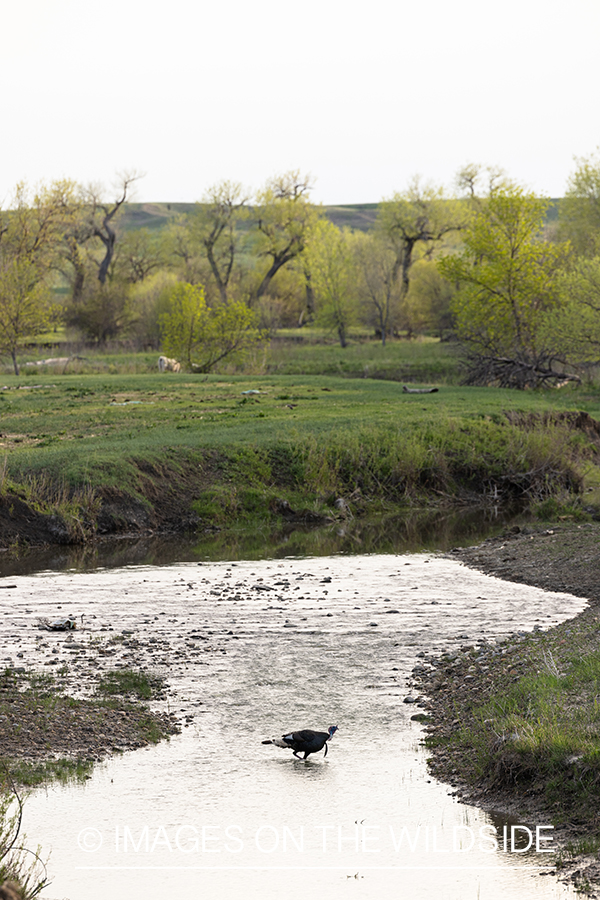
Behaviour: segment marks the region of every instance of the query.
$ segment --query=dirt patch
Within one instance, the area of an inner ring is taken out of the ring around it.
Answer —
[[[108,697],[96,692],[104,686],[89,678],[86,685],[88,697],[76,697],[67,691],[63,679],[18,667],[8,667],[0,675],[0,790],[22,784],[32,786],[45,783],[53,779],[87,778],[94,763],[112,753],[139,749],[179,733],[179,725],[172,714],[154,711],[131,697]]]
[[[17,691],[13,681],[5,675],[0,680],[0,744],[3,758],[32,760],[60,756],[99,760],[111,752],[138,749],[179,731],[170,716],[150,712],[143,707],[117,703],[110,706],[89,700],[80,700],[58,693],[42,696],[34,691]]]

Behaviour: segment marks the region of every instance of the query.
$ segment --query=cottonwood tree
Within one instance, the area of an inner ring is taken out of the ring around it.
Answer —
[[[324,327],[335,331],[343,348],[347,346],[348,327],[356,320],[357,307],[356,302],[356,273],[350,235],[341,231],[332,223],[322,219],[313,227],[306,249],[306,263],[309,269],[316,302],[316,322]]]
[[[299,257],[305,249],[309,235],[319,219],[319,212],[310,202],[309,196],[312,185],[310,176],[302,176],[298,170],[294,170],[269,180],[263,190],[258,193],[254,210],[255,222],[255,247],[257,255],[268,262],[268,268],[261,276],[254,293],[254,299],[258,299],[268,291],[274,277],[280,269]]]
[[[409,293],[406,299],[404,313],[411,318],[411,325],[413,329],[419,328],[435,334],[441,339],[446,339],[453,333],[454,325],[452,310],[452,301],[455,291],[453,284],[441,275],[436,264],[435,260],[421,259],[414,262]]]
[[[104,190],[99,185],[91,185],[84,189],[83,198],[87,228],[87,235],[86,239],[95,238],[103,245],[103,252],[97,261],[97,278],[101,285],[106,283],[115,252],[117,237],[115,222],[117,215],[130,195],[133,184],[142,176],[134,172],[122,174],[116,187],[115,194],[112,200],[106,200]]]
[[[557,286],[561,304],[551,312],[543,324],[543,337],[547,344],[554,347],[557,358],[578,368],[598,365],[600,361],[600,256],[589,259],[581,258],[568,270],[559,277]]]
[[[73,290],[66,314],[67,324],[80,329],[87,337],[100,343],[116,337],[135,321],[135,312],[132,307],[130,286],[157,268],[158,260],[152,240],[148,235],[129,235],[119,243],[116,222],[120,211],[131,194],[132,186],[141,176],[134,172],[122,174],[116,186],[113,199],[108,200],[103,188],[96,184],[82,189],[79,213],[65,239],[65,257],[71,265]]]
[[[449,234],[463,228],[467,220],[467,211],[465,205],[445,196],[442,188],[421,181],[420,176],[415,176],[406,190],[381,203],[379,207],[376,228],[394,254],[393,276],[399,284],[399,299],[401,304],[409,292],[411,267],[416,257],[416,248],[421,248],[426,255],[431,255],[434,249]]]
[[[384,347],[388,336],[392,334],[399,312],[400,289],[398,284],[396,262],[396,253],[382,240],[380,235],[367,233],[355,233],[353,245],[357,277],[357,289],[360,300],[363,318],[376,328]]]
[[[437,262],[441,274],[455,284],[457,291],[452,304],[458,336],[470,355],[469,383],[499,383],[507,386],[524,387],[559,377],[553,366],[555,360],[543,337],[544,318],[559,304],[557,280],[567,256],[566,246],[545,242],[542,238],[547,202],[506,179],[493,185],[487,197],[474,206],[471,220],[462,235],[462,249],[458,254],[445,256]]]
[[[207,305],[203,286],[180,283],[172,289],[168,311],[161,316],[164,353],[179,358],[191,372],[208,372],[225,359],[240,359],[252,348],[263,342],[263,336],[257,326],[256,314],[244,303],[238,300],[212,309]]]
[[[35,264],[26,260],[14,259],[0,267],[0,350],[10,355],[16,376],[21,372],[16,357],[24,338],[30,339],[48,329],[51,321],[51,309],[49,292]]]
[[[247,203],[250,197],[240,184],[228,181],[223,181],[210,188],[189,218],[189,229],[194,240],[200,244],[205,254],[222,303],[227,303],[229,296],[229,289],[238,259],[240,244],[239,224],[248,217]]]
[[[576,158],[577,167],[569,178],[565,195],[559,206],[559,231],[562,237],[570,240],[578,254],[591,257],[600,255],[600,148],[596,153],[586,157]]]
[[[164,232],[164,253],[167,266],[176,272],[183,282],[193,284],[205,284],[210,277],[209,268],[199,246],[192,233],[189,215],[182,214],[176,217],[169,223]]]
[[[24,339],[31,339],[48,328],[54,312],[49,287],[57,267],[57,262],[64,235],[73,219],[76,208],[76,187],[73,182],[62,180],[40,187],[32,194],[24,183],[18,184],[10,209],[0,216],[0,349],[11,356],[15,374],[19,374],[17,352]]]

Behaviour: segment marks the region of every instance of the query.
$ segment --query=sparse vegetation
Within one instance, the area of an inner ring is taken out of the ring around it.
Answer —
[[[156,699],[164,693],[165,684],[163,679],[157,676],[138,671],[134,671],[127,669],[120,669],[106,672],[99,681],[98,690],[100,694],[132,696],[139,700],[145,700]]]

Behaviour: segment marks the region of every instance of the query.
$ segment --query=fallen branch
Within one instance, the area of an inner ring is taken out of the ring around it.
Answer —
[[[439,388],[435,387],[431,388],[425,388],[419,389],[413,388],[409,388],[404,384],[403,389],[403,393],[416,394],[425,394],[438,392]]]

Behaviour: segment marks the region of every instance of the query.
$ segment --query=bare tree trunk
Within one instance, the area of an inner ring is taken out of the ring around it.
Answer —
[[[16,354],[16,350],[12,348],[11,352],[11,356],[13,364],[15,375],[19,375],[20,374],[20,370],[17,361]]]
[[[213,245],[205,242],[207,253],[207,257],[216,282],[217,284],[221,300],[223,304],[227,304],[227,283],[229,278],[229,274],[231,270],[231,264],[228,268],[228,271],[225,283],[222,279],[213,252]]]
[[[294,254],[283,254],[275,258],[270,268],[264,277],[256,292],[256,299],[258,300],[268,289],[272,280],[281,267],[283,266],[293,258]]]
[[[114,250],[116,239],[116,234],[109,224],[109,217],[105,216],[103,223],[104,232],[97,228],[94,233],[103,242],[105,249],[105,255],[99,267],[98,274],[98,279],[103,286],[105,284],[111,262],[114,254]]]
[[[315,311],[315,295],[310,271],[305,269],[306,304],[307,316],[312,317]]]

